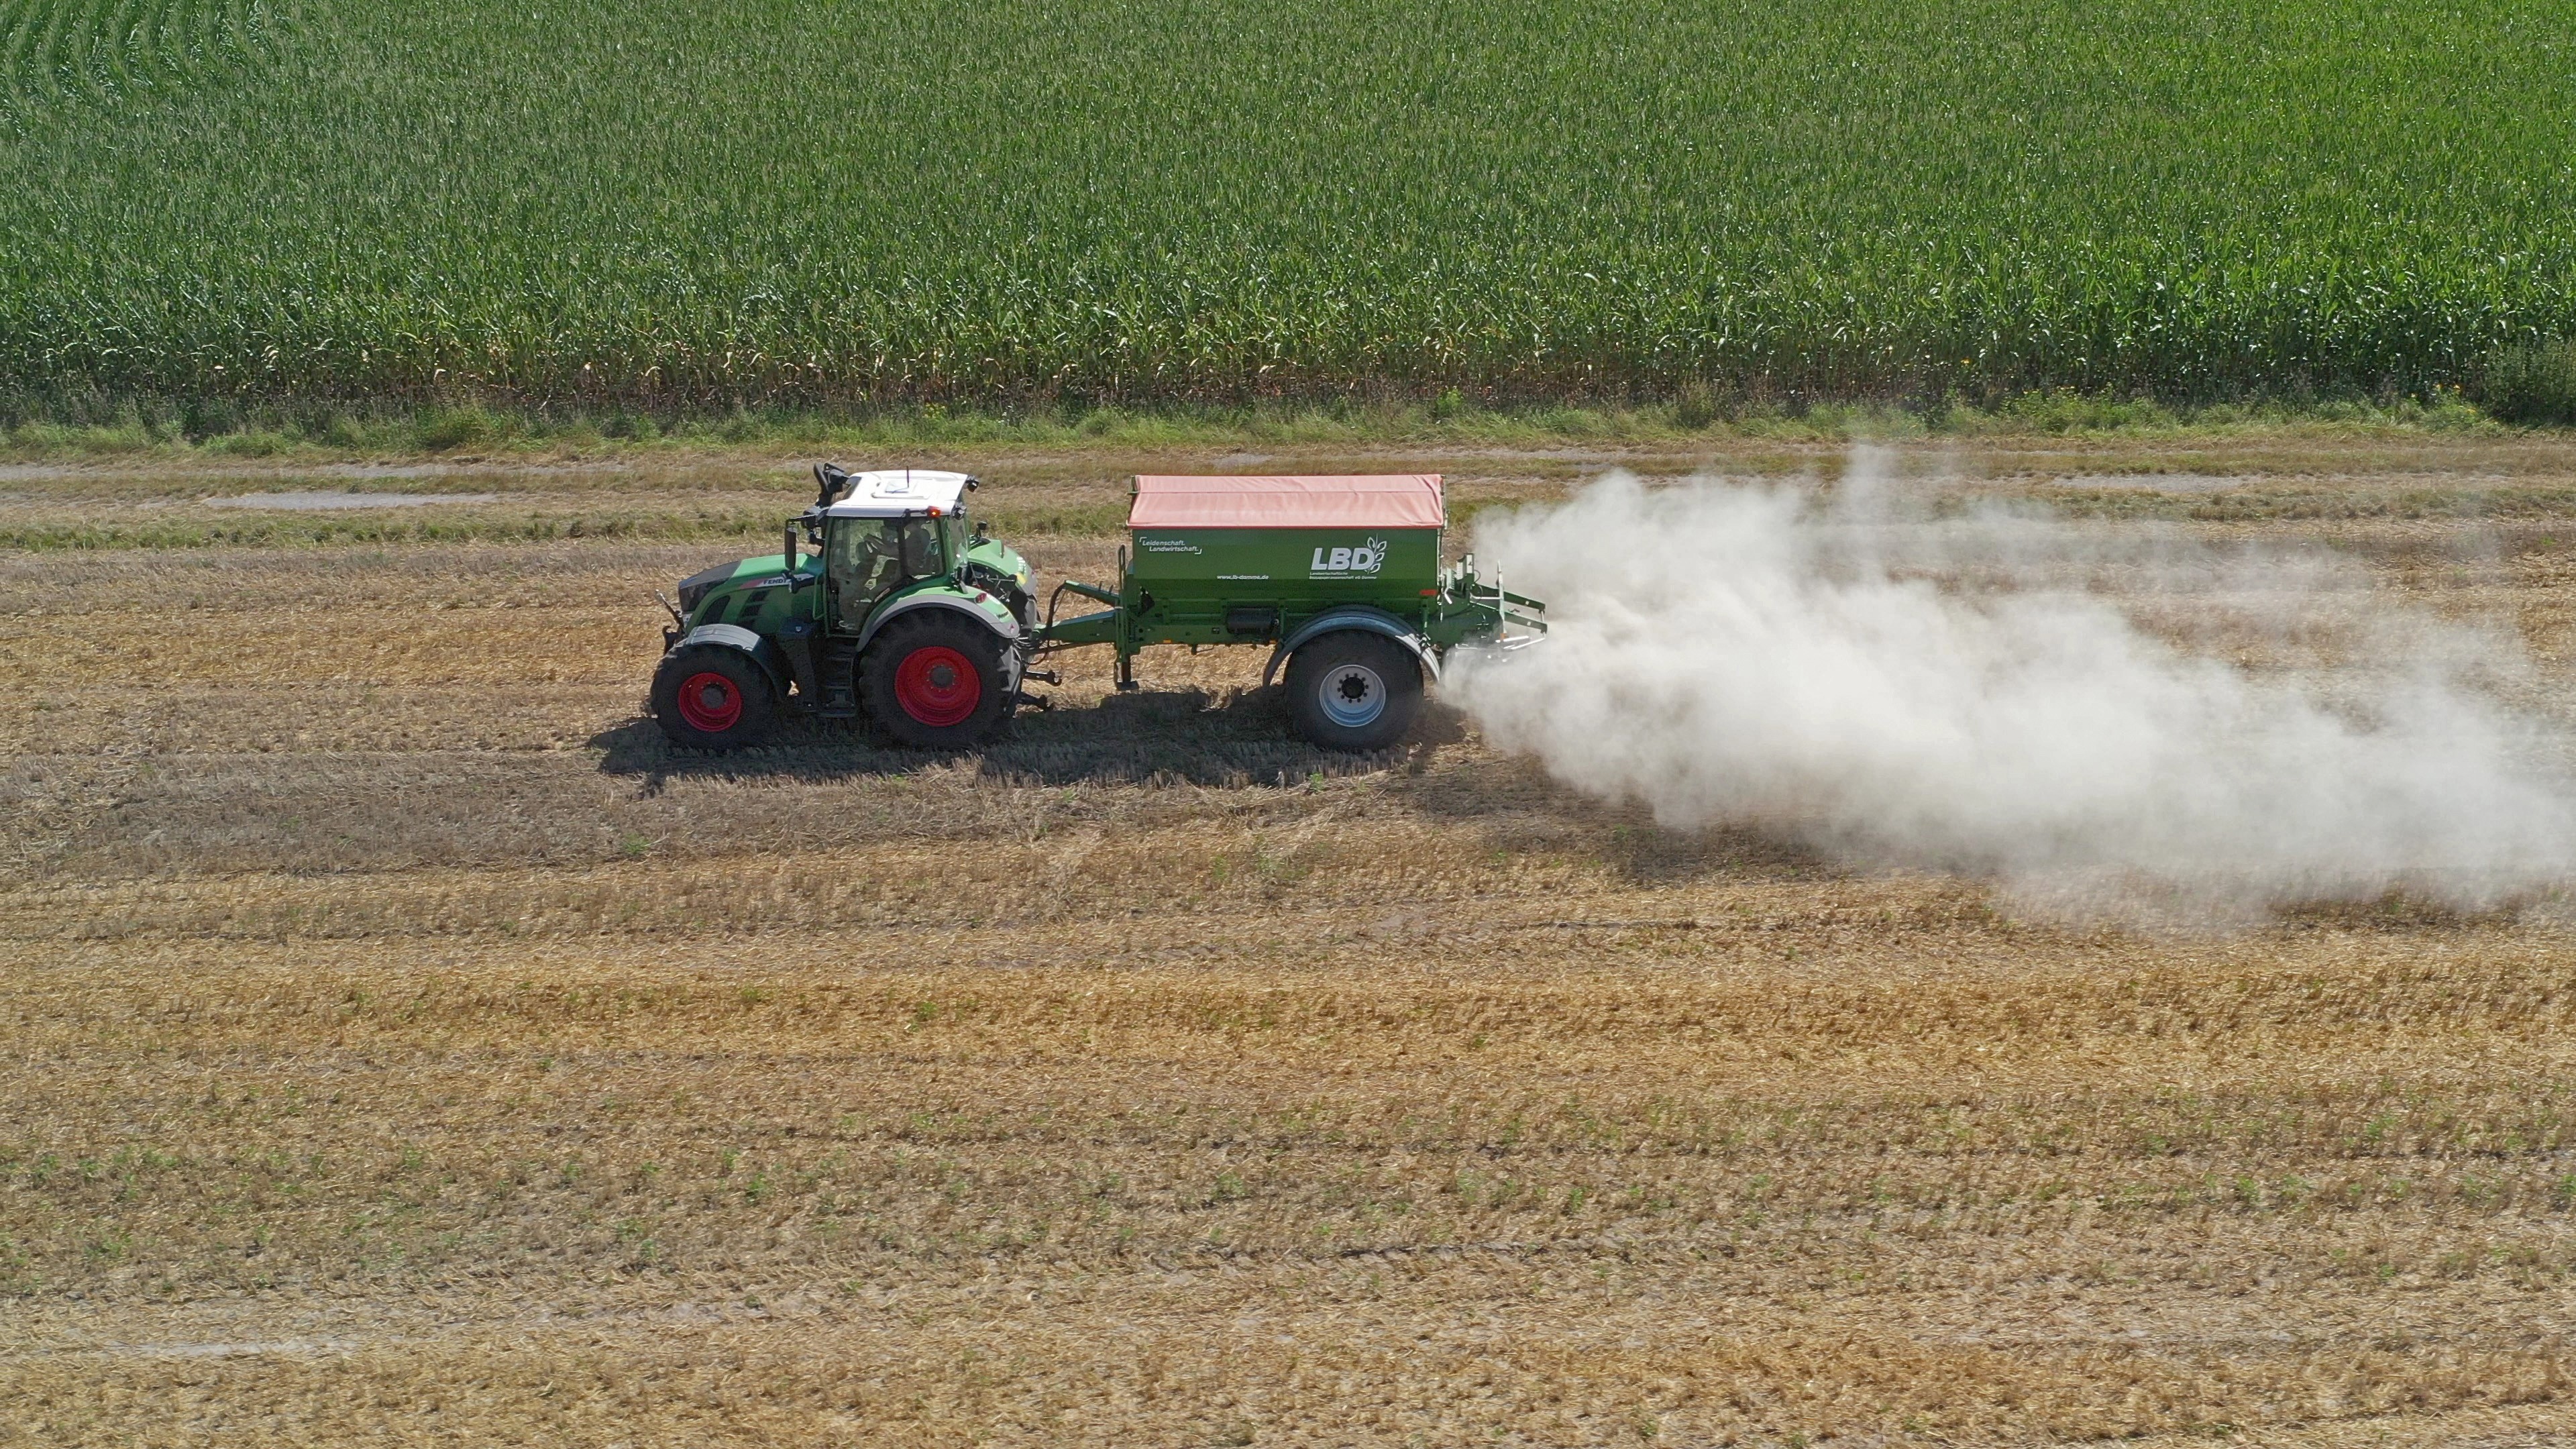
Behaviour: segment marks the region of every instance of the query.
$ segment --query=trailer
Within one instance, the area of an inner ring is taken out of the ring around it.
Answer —
[[[1069,648],[1111,646],[1118,689],[1135,689],[1134,658],[1151,644],[1268,646],[1265,688],[1285,671],[1287,704],[1298,735],[1341,750],[1380,749],[1405,735],[1451,650],[1472,643],[1518,648],[1544,632],[1543,605],[1478,577],[1472,559],[1441,565],[1445,509],[1440,475],[1140,475],[1132,480],[1127,535],[1115,584],[1060,583],[1039,611],[1025,560],[966,517],[978,480],[962,473],[896,469],[856,474],[821,465],[816,505],[788,524],[783,553],[716,567],[682,581],[651,698],[655,716],[675,745],[725,750],[756,742],[783,713],[872,721],[905,745],[953,749],[987,740],[1021,706],[1046,704],[1025,686],[1059,680],[1042,662]],[[1106,607],[1063,618],[1068,594]]]

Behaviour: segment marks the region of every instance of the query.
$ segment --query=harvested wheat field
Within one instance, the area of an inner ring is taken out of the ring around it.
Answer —
[[[803,496],[800,459],[644,449],[622,459],[450,462],[396,473],[281,463],[17,466],[0,519],[30,535],[98,523],[103,546],[0,556],[8,852],[0,898],[0,1444],[1850,1444],[2070,1442],[2523,1446],[2575,1438],[2576,935],[2547,896],[2466,912],[2395,896],[2188,930],[2032,910],[1987,879],[1840,858],[1753,827],[1661,830],[1642,806],[1585,797],[1445,709],[1388,758],[1345,761],[1288,742],[1257,651],[1148,654],[1140,694],[1106,697],[1106,657],[1074,660],[1062,703],[983,756],[934,760],[816,729],[742,758],[678,757],[639,714],[661,622],[643,590],[765,545]],[[2568,723],[2576,448],[2553,440],[2279,433],[2159,440],[1959,444],[1902,458],[1952,485],[2205,535],[2330,546],[2421,607],[2521,634],[2523,706]],[[1249,466],[1214,449],[1143,456],[1104,449],[957,455],[1044,576],[1106,574],[1125,472]],[[1268,455],[1259,466],[1443,468],[1456,510],[1554,495],[1600,467],[1832,476],[1840,450],[1748,443],[1712,450]],[[356,487],[441,493],[366,538],[230,543],[177,528],[205,498]],[[716,520],[706,542],[624,528],[630,518]]]

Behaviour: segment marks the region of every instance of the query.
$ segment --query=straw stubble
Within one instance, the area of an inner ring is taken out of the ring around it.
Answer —
[[[2474,913],[2402,896],[2295,909],[2224,931],[2146,932],[2019,913],[1981,879],[1849,866],[1775,831],[1659,829],[1644,809],[1590,803],[1441,713],[1408,749],[1355,770],[1285,744],[1255,656],[1156,652],[1130,700],[1078,659],[1065,706],[978,759],[892,757],[825,735],[724,762],[671,756],[634,722],[653,620],[614,604],[697,554],[604,542],[533,550],[420,544],[385,560],[240,551],[200,574],[147,551],[11,562],[9,662],[30,685],[11,752],[0,1168],[0,1403],[29,1442],[1222,1443],[2010,1442],[2234,1432],[2268,1444],[2524,1443],[2567,1430],[2571,1170],[2565,1140],[2576,949],[2546,909]],[[2532,543],[2478,567],[2370,565],[2430,607],[2477,595],[2523,611],[2546,698],[2557,698],[2556,552]],[[1096,567],[1102,541],[1038,539],[1043,571]],[[517,609],[473,603],[495,577]]]

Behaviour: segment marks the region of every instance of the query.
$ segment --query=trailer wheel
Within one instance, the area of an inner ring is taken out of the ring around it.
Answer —
[[[1289,661],[1285,680],[1296,734],[1317,745],[1338,750],[1363,751],[1383,748],[1401,738],[1412,725],[1423,696],[1422,668],[1414,655],[1391,637],[1369,632],[1337,630],[1305,643]]]
[[[729,751],[756,743],[768,734],[776,713],[770,682],[757,662],[730,648],[694,647],[668,654],[656,672],[651,692],[652,711],[668,739],[677,747]]]
[[[943,609],[930,609],[889,622],[860,667],[870,716],[900,743],[918,748],[945,749],[969,746],[988,736],[1010,712],[1012,690],[1002,668],[1000,640],[990,630]]]

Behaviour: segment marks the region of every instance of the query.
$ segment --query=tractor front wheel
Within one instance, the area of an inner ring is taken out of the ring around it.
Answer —
[[[656,673],[651,692],[652,711],[670,742],[679,747],[723,751],[755,744],[767,735],[774,719],[775,706],[768,677],[756,662],[735,649],[700,647],[685,648],[666,656]]]
[[[1383,748],[1399,740],[1412,725],[1423,696],[1423,677],[1417,657],[1396,640],[1378,633],[1339,630],[1308,642],[1290,659],[1286,674],[1286,686],[1295,733],[1316,745],[1338,750],[1365,751]]]
[[[1002,667],[1001,642],[992,631],[944,609],[929,609],[889,622],[860,665],[868,714],[900,743],[925,750],[969,747],[987,737],[1011,711],[1013,691]]]

